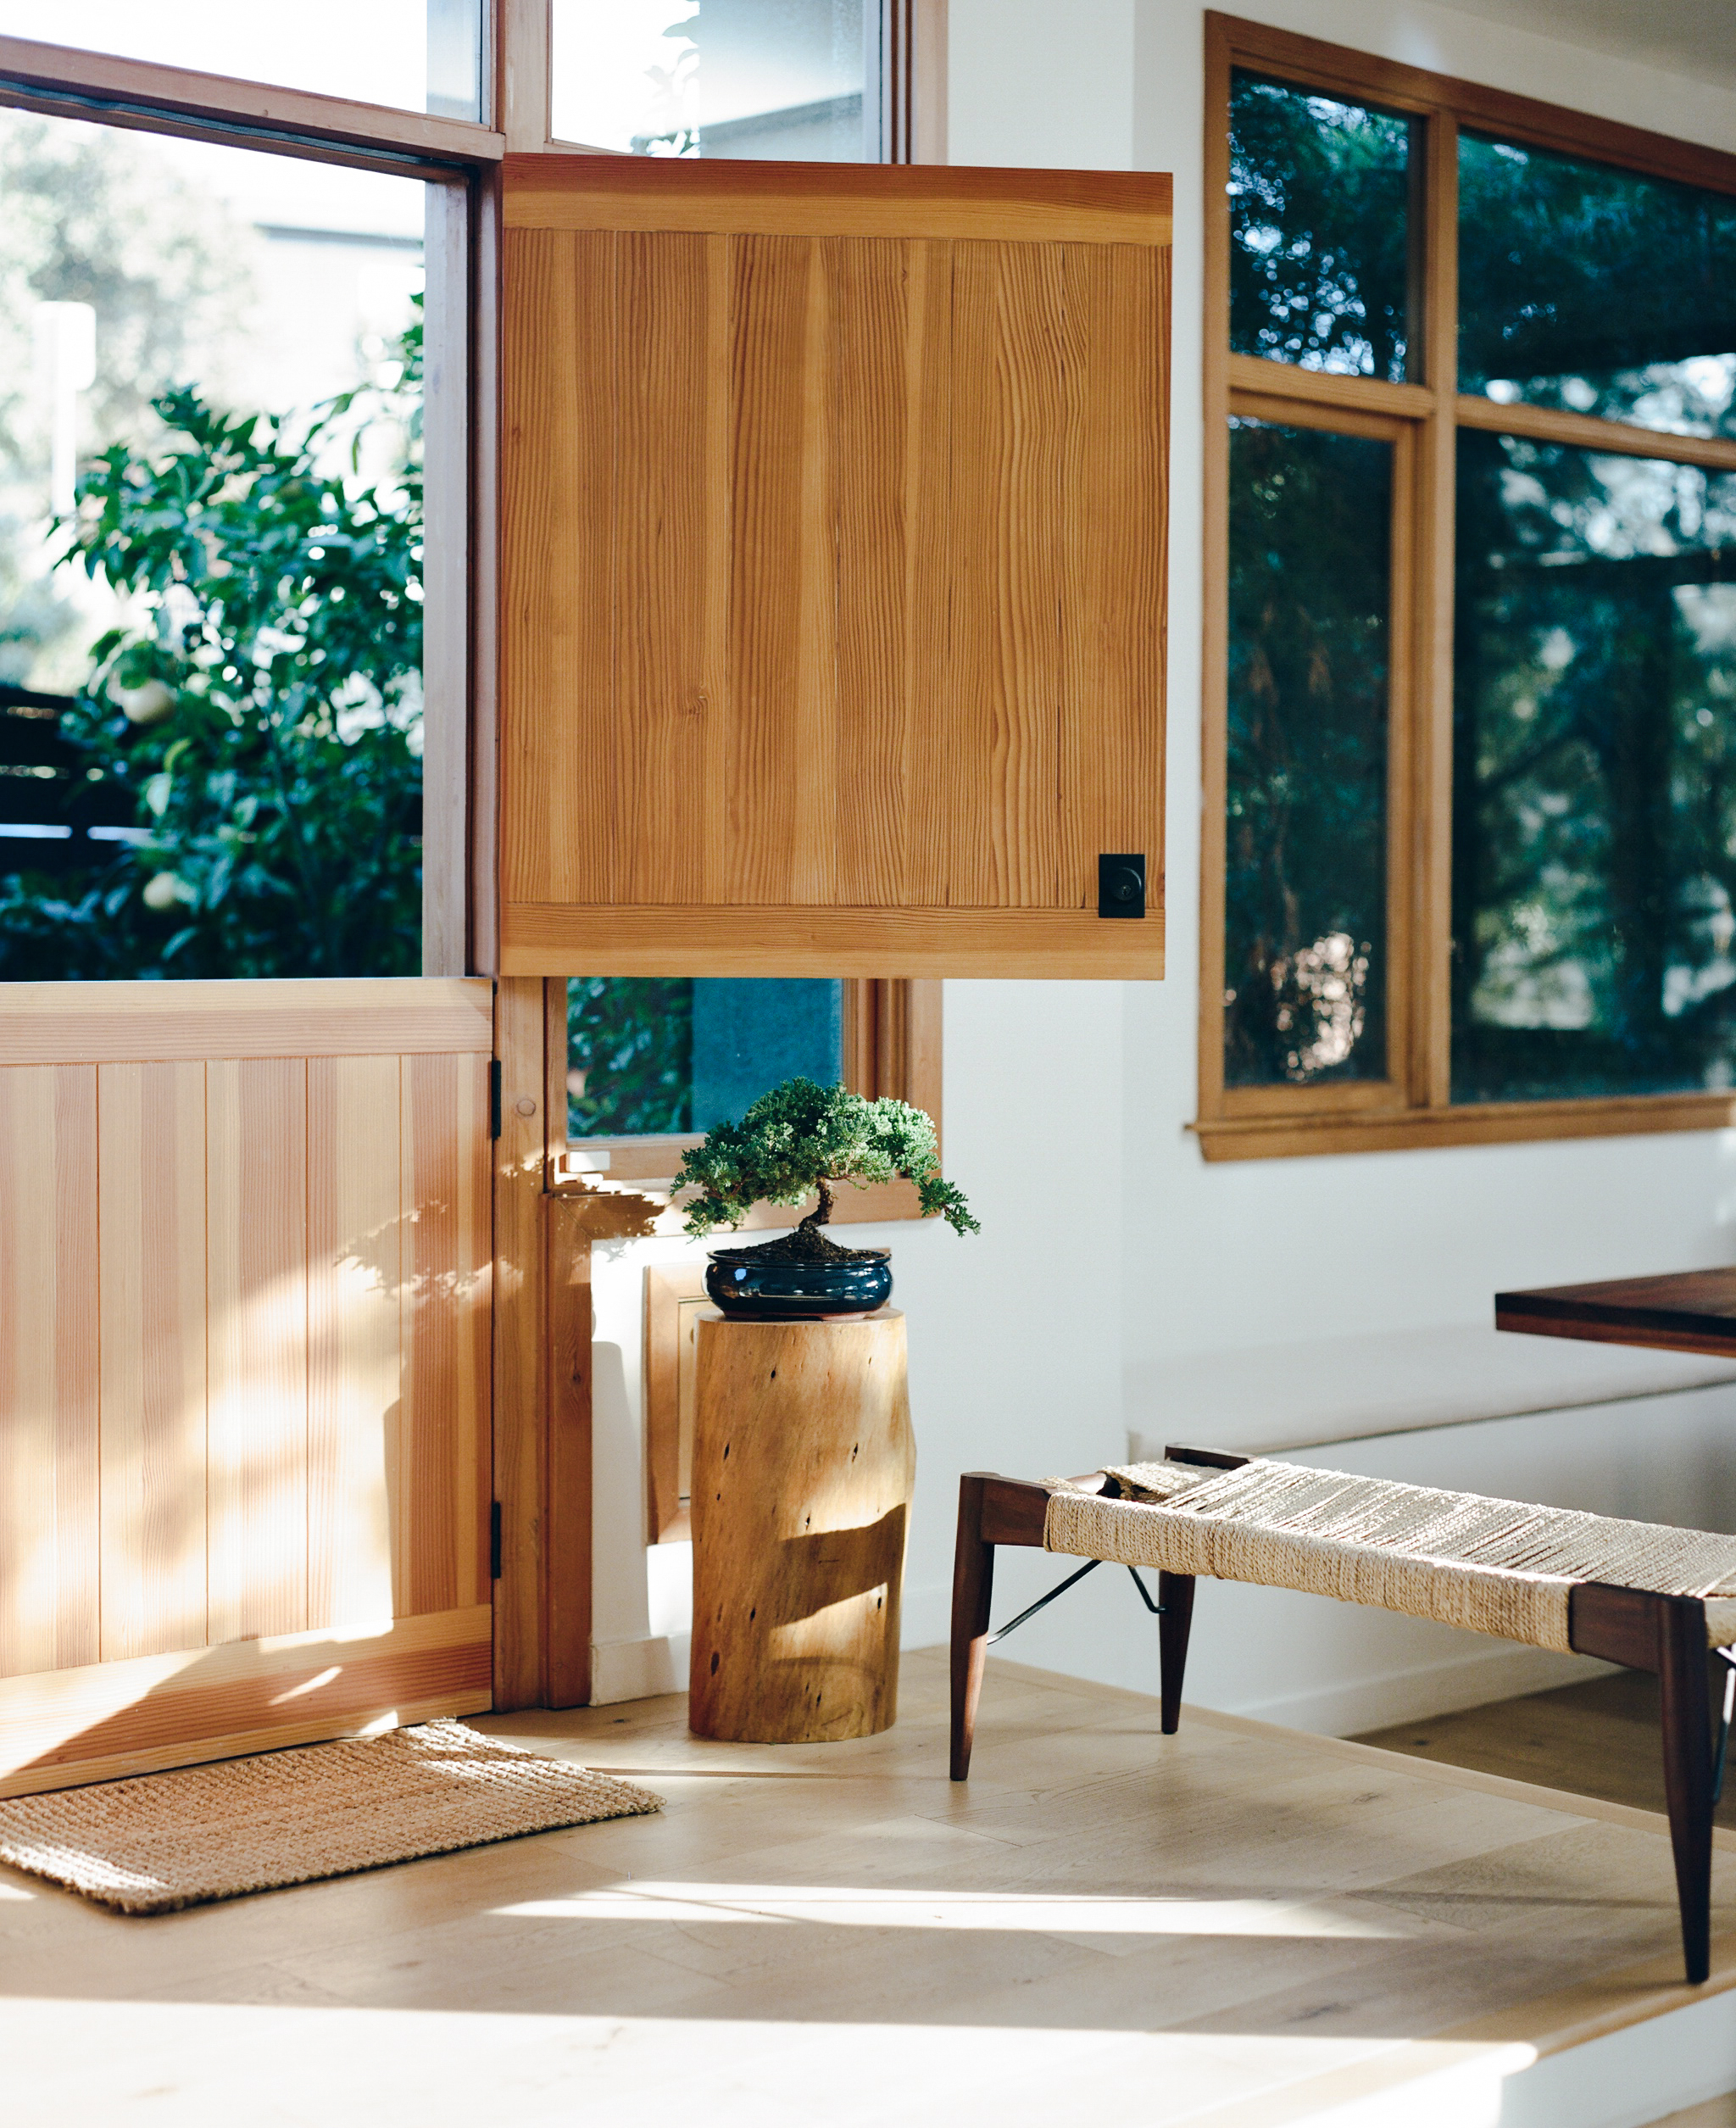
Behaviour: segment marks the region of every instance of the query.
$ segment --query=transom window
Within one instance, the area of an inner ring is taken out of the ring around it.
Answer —
[[[1214,1157],[1723,1123],[1736,1082],[1736,159],[1214,16],[1209,86],[1208,679],[1200,1136]]]

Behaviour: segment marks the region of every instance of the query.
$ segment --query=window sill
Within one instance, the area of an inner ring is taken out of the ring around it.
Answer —
[[[1190,1125],[1208,1161],[1316,1156],[1469,1145],[1483,1145],[1715,1129],[1736,1126],[1736,1092],[1704,1093],[1563,1101],[1468,1105],[1441,1109],[1199,1119]]]
[[[626,1173],[613,1165],[608,1173],[575,1167],[572,1157],[591,1158],[602,1148],[581,1142],[557,1156],[551,1195],[570,1205],[582,1230],[593,1239],[684,1234],[684,1205],[673,1198],[671,1170],[679,1160],[683,1141],[665,1140],[670,1151],[663,1160],[661,1175],[644,1172],[652,1162],[641,1156]],[[857,1189],[847,1184],[836,1189],[832,1228],[919,1219],[923,1217],[913,1184],[901,1181]],[[727,1245],[731,1233],[787,1229],[795,1226],[817,1200],[810,1199],[794,1207],[755,1204],[737,1230],[719,1229],[712,1238],[720,1245]],[[642,1156],[652,1141],[633,1141]]]

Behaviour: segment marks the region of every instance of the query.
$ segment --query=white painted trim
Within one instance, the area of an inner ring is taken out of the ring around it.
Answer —
[[[691,1635],[679,1634],[593,1643],[591,1705],[613,1704],[687,1691]]]

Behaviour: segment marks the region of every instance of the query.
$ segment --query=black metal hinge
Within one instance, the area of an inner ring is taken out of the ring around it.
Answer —
[[[498,1500],[491,1503],[490,1528],[491,1579],[498,1580],[501,1574],[502,1551],[502,1507]]]
[[[492,1059],[489,1066],[490,1136],[492,1139],[498,1139],[502,1134],[503,1067],[501,1060]]]

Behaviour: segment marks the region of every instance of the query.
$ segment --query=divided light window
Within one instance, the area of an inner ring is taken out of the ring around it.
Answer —
[[[1215,1158],[1727,1123],[1736,1085],[1736,159],[1283,34],[1210,18],[1207,780],[1199,1135]]]

